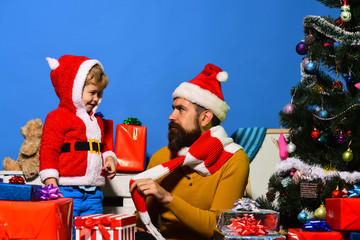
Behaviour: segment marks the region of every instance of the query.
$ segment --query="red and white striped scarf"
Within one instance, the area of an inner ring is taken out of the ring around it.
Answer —
[[[171,172],[179,166],[187,166],[193,169],[202,176],[208,176],[214,173],[229,159],[230,159],[235,152],[242,148],[241,146],[233,142],[233,139],[228,137],[222,126],[218,125],[218,126],[213,127],[207,131],[190,146],[190,148],[185,148],[179,151],[179,157],[178,157],[140,173],[130,180],[130,187],[134,181],[139,179],[150,178],[155,180]],[[145,225],[146,227],[157,240],[163,240],[163,237],[153,225],[147,211],[144,197],[140,195],[140,194],[136,188],[132,193],[132,198],[141,220]]]

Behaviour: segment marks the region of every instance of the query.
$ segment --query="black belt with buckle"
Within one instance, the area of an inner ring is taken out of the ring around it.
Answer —
[[[90,151],[91,153],[95,153],[100,154],[102,151],[102,143],[98,143],[100,142],[95,140],[91,140],[88,142],[75,142],[74,146],[74,150],[77,151]],[[61,153],[63,153],[70,152],[71,148],[71,143],[64,143],[61,148],[60,154]]]

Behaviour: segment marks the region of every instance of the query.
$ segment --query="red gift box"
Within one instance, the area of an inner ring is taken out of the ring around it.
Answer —
[[[60,198],[56,200],[40,201],[35,202],[23,201],[14,201],[0,200],[0,239],[18,239],[41,240],[67,240],[71,239],[72,227],[72,220],[73,200],[70,198]]]
[[[106,143],[107,147],[112,151],[114,150],[113,137],[113,120],[107,120],[103,119],[104,129],[104,143]]]
[[[135,215],[123,214],[119,215],[115,214],[94,214],[77,217],[75,218],[76,240],[93,240],[100,239],[115,240],[135,240],[135,229],[136,217]]]
[[[122,172],[139,172],[144,170],[145,159],[146,139],[146,132],[147,128],[144,126],[133,125],[123,124],[117,124],[115,142],[115,153],[118,159],[117,164],[117,171]]]
[[[321,239],[332,240],[344,240],[345,238],[344,233],[343,233],[336,231],[319,232],[307,231],[303,230],[300,228],[289,228],[288,231],[288,240],[317,240]]]
[[[359,206],[360,202],[360,198],[330,198],[326,200],[326,222],[334,229],[339,230],[356,231],[360,230],[360,210]]]

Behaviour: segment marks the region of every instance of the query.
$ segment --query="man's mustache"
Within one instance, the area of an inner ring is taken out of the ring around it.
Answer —
[[[173,129],[171,128],[179,129],[182,127],[178,124],[174,122],[169,122],[168,127],[169,130]]]

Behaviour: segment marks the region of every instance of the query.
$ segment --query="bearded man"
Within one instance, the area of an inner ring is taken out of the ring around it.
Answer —
[[[137,211],[137,239],[146,232],[150,232],[157,239],[174,239],[193,240],[212,239],[217,219],[222,210],[232,208],[236,200],[242,197],[246,187],[249,171],[249,160],[242,147],[234,143],[227,135],[220,123],[224,121],[229,108],[224,99],[220,82],[227,81],[228,75],[218,67],[212,64],[207,64],[202,72],[195,78],[189,82],[183,82],[173,93],[173,111],[169,117],[168,146],[157,151],[151,158],[146,171],[139,174],[130,182],[130,188]]]

